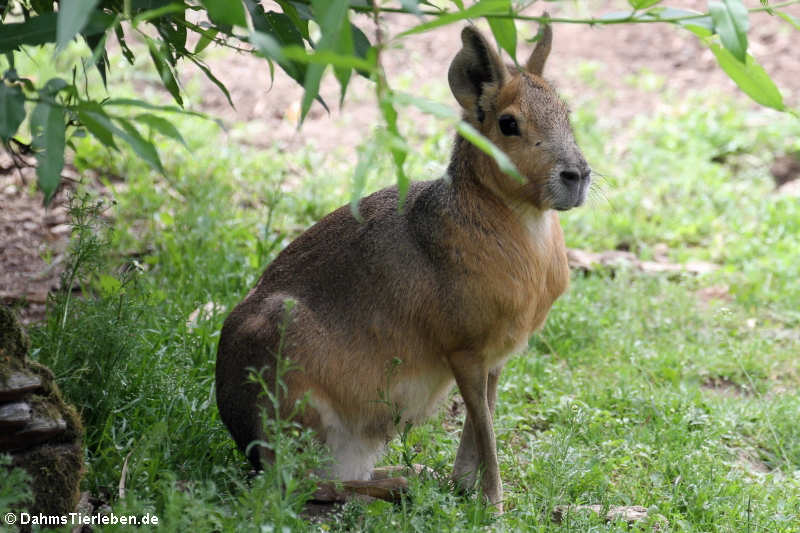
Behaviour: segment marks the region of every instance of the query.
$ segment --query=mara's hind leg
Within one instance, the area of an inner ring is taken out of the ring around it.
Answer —
[[[309,428],[318,425],[312,413],[296,413],[294,408],[296,403],[310,387],[296,362],[297,351],[303,348],[304,337],[293,323],[304,307],[288,295],[277,294],[265,299],[245,299],[228,317],[223,326],[218,350],[216,370],[216,396],[220,417],[231,433],[238,447],[257,471],[273,461],[272,453],[267,447],[259,445],[257,441],[265,441],[265,421],[277,417],[290,418]],[[273,394],[281,407],[276,411],[267,393]]]

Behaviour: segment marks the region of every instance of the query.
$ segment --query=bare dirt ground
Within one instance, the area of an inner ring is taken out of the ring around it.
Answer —
[[[561,24],[555,28],[554,48],[545,73],[564,92],[583,102],[587,94],[602,94],[598,107],[604,120],[622,127],[634,116],[656,112],[663,94],[681,94],[691,90],[707,92],[711,104],[716,94],[738,92],[732,81],[716,66],[713,56],[689,32],[664,24],[590,26]],[[332,108],[329,115],[318,105],[314,105],[301,131],[295,125],[296,112],[303,90],[279,71],[271,83],[265,61],[243,53],[213,54],[209,62],[212,69],[228,87],[236,108],[232,109],[221,92],[189,66],[183,72],[184,83],[195,76],[202,85],[202,97],[196,108],[221,118],[226,124],[248,123],[247,142],[255,146],[277,146],[288,151],[309,143],[320,150],[346,149],[352,153],[355,145],[363,141],[379,119],[369,81],[354,76],[345,106],[338,108],[338,85],[332,76],[327,77],[320,92]],[[0,153],[0,300],[19,307],[24,320],[28,322],[42,318],[47,292],[57,287],[69,232],[62,190],[49,209],[43,209],[41,194],[33,191],[35,179],[32,169],[16,169],[7,153]],[[411,37],[389,48],[382,57],[390,80],[406,79],[412,87],[445,80],[448,65],[459,46],[460,24]],[[762,13],[751,16],[750,50],[780,87],[788,104],[796,106],[800,103],[800,56],[797,52],[798,34],[779,18]],[[596,15],[625,8],[625,1],[588,2],[580,14],[572,3],[546,5],[552,15]],[[664,79],[659,92],[646,92],[626,80],[645,69]],[[386,35],[394,35],[417,22],[412,17],[387,17],[384,22]],[[573,74],[579,64],[594,62],[595,80],[590,83]],[[374,38],[374,25],[370,19],[360,16],[353,21]],[[676,7],[705,10],[705,2],[689,0],[672,3]],[[535,35],[534,24],[519,23],[520,39]],[[411,111],[400,119],[413,126],[420,117]],[[786,10],[800,18],[800,4]],[[543,9],[536,4],[527,13],[537,14]],[[751,0],[744,3],[756,8],[760,3]],[[68,178],[77,177],[67,167]]]

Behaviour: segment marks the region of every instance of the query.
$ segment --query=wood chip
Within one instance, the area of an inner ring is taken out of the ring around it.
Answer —
[[[600,267],[613,269],[622,267],[633,268],[646,273],[675,273],[686,272],[696,274],[705,274],[717,270],[719,266],[712,263],[701,261],[690,261],[682,264],[666,261],[666,251],[660,247],[655,261],[642,261],[631,252],[627,251],[611,250],[598,253],[575,249],[569,249],[567,253],[569,264],[572,269],[590,272]]]

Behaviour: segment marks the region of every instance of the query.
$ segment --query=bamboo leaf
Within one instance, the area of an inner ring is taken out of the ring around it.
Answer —
[[[351,212],[356,219],[361,222],[362,218],[359,212],[358,205],[363,193],[366,183],[368,171],[373,165],[377,150],[374,142],[369,142],[367,145],[358,151],[358,161],[354,173],[353,180],[353,184],[350,202],[350,208]]]
[[[401,5],[403,9],[407,12],[412,13],[417,15],[421,15],[421,11],[419,7],[419,0],[401,0]]]
[[[42,102],[35,107],[31,117],[32,146],[34,150],[37,163],[37,180],[39,187],[43,192],[45,204],[50,202],[61,180],[61,173],[64,163],[65,137],[65,116],[64,109],[60,106]]]
[[[104,145],[112,149],[117,150],[118,148],[114,140],[113,133],[117,128],[113,124],[100,105],[93,102],[87,102],[79,107],[77,111],[79,120],[84,127],[97,139]]]
[[[513,18],[488,18],[490,28],[498,45],[507,52],[516,65],[517,32]],[[509,0],[508,5],[510,13],[511,4]]]
[[[398,201],[400,209],[404,204],[410,183],[410,181],[404,169],[404,163],[407,156],[408,149],[405,145],[405,141],[399,130],[397,120],[398,114],[394,106],[391,93],[390,93],[380,100],[379,106],[386,124],[387,131],[395,142],[391,143],[390,148],[397,173]]]
[[[177,80],[169,64],[165,59],[161,50],[153,39],[146,37],[146,39],[151,58],[164,85],[170,93],[175,101],[182,107],[183,103]]]
[[[519,171],[509,157],[498,147],[467,122],[462,121],[457,124],[456,129],[462,136],[479,149],[494,159],[502,171],[523,183],[524,180]]]
[[[136,15],[131,22],[133,28],[137,27],[140,23],[145,22],[174,13],[183,13],[188,7],[187,5],[180,3],[170,3],[157,8],[144,11]]]
[[[209,116],[201,112],[189,110],[175,106],[163,105],[157,105],[137,99],[125,98],[112,98],[103,102],[103,107],[112,107],[116,106],[129,107],[138,107],[144,109],[182,114],[189,116],[193,116],[207,120],[213,120],[221,125],[220,121]]]
[[[121,25],[116,25],[114,30],[123,56],[130,65],[133,65],[135,61],[135,57],[133,53],[127,44],[125,37],[124,32]]]
[[[330,50],[335,52],[337,45],[340,41],[340,35],[347,20],[349,5],[348,0],[312,0],[312,7],[318,23],[322,32],[322,36],[316,47],[316,51]],[[313,102],[318,97],[321,78],[325,69],[325,65],[312,64],[307,70],[304,82],[304,93],[301,105],[301,122],[306,116]]]
[[[218,33],[218,29],[208,29],[203,33],[202,33],[196,45],[193,53],[198,54],[207,48],[214,40]]]
[[[223,25],[247,27],[244,5],[243,7],[241,0],[201,0],[201,3],[205,6],[212,21]]]
[[[741,0],[723,0],[722,2],[711,1],[708,5],[715,31],[719,36],[724,47],[731,52],[736,59],[744,64],[747,53],[747,32],[749,28],[748,12]]]
[[[663,0],[628,0],[628,2],[635,10],[644,9],[648,8],[661,2]]]
[[[6,142],[15,135],[26,114],[24,105],[25,101],[24,94],[19,86],[10,86],[0,79],[0,140]]]
[[[764,69],[756,61],[751,55],[747,54],[744,62],[740,62],[729,50],[715,43],[711,43],[710,47],[720,66],[739,87],[744,92],[755,101],[763,105],[781,111],[786,109],[781,93]]]
[[[164,170],[157,152],[152,143],[144,139],[135,127],[127,120],[120,117],[115,117],[116,122],[122,127],[122,131],[115,129],[115,134],[127,142],[137,155],[138,155],[154,169],[163,174]]]
[[[62,50],[87,24],[93,11],[94,11],[99,0],[61,0],[59,7],[57,25],[57,50]]]
[[[508,10],[508,0],[481,0],[481,1],[469,7],[469,8],[439,16],[434,19],[416,26],[397,35],[398,38],[408,35],[416,34],[424,32],[465,19],[481,17],[490,14],[503,13]]]
[[[235,106],[233,102],[228,89],[212,72],[202,61],[191,55],[185,56],[190,60],[205,74],[208,79],[218,87],[225,96],[231,107],[235,109]]]
[[[331,65],[335,67],[361,70],[368,74],[374,71],[376,67],[373,63],[353,55],[345,55],[329,50],[322,50],[309,53],[306,49],[293,46],[284,48],[282,52],[285,57],[301,63],[323,65]]]
[[[304,39],[310,41],[310,37],[308,29],[308,19],[301,17],[298,8],[287,0],[276,0],[276,2],[281,8],[284,14],[290,18],[296,29],[300,32]]]
[[[188,145],[177,128],[168,120],[162,117],[153,114],[145,113],[136,116],[135,118],[138,122],[146,124],[147,126],[163,135],[179,142],[189,149]]]
[[[800,19],[787,13],[779,11],[775,12],[783,19],[794,27],[795,29],[800,30]]]

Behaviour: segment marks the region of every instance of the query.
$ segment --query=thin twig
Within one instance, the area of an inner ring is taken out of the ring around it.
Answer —
[[[664,18],[637,18],[637,15],[644,14],[633,9],[628,17],[611,19],[593,18],[578,18],[534,16],[529,16],[510,13],[493,13],[481,15],[485,19],[511,19],[529,21],[574,24],[603,25],[630,23],[656,23],[660,22],[675,23],[701,18],[708,17],[710,13],[704,13]],[[788,0],[781,3],[752,8],[748,9],[748,13],[766,12],[798,4],[800,0]],[[419,16],[402,8],[380,7],[381,12]],[[447,11],[427,11],[419,11],[423,15],[438,17],[454,14],[459,12]],[[357,12],[370,13],[374,12],[374,7],[366,6],[355,6],[351,5],[350,9]],[[299,2],[310,6],[310,0],[299,0]]]

